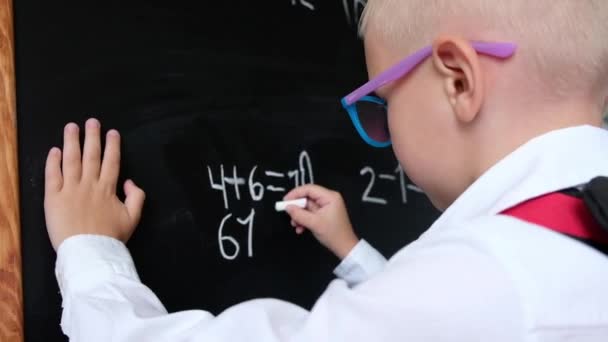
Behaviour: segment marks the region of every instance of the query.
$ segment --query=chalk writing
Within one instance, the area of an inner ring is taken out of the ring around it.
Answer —
[[[361,18],[361,15],[365,6],[368,2],[365,0],[343,0],[343,6],[347,22],[349,25],[356,26],[358,25]]]
[[[295,187],[314,182],[313,166],[310,156],[307,151],[302,151],[299,155],[296,168],[284,172],[273,170],[262,170],[260,165],[255,165],[250,168],[246,179],[239,176],[239,168],[235,165],[228,167],[222,164],[219,165],[219,176],[217,169],[213,170],[211,166],[206,165],[211,190],[220,191],[225,210],[229,210],[231,202],[247,200],[245,196],[248,192],[251,203],[263,201],[267,192],[274,193],[285,193],[290,186]],[[221,221],[218,230],[218,243],[221,256],[227,260],[234,260],[240,255],[241,245],[235,237],[226,232],[230,223],[234,222],[232,212],[227,212]],[[247,257],[253,257],[253,244],[255,211],[252,207],[250,214],[244,218],[236,218],[236,224],[247,227]],[[245,195],[241,192],[240,186],[248,188],[243,190]],[[226,170],[231,170],[228,175]]]
[[[307,8],[312,11],[316,10],[315,9],[315,6],[310,2],[306,0],[291,0],[291,3],[293,6],[300,5]]]
[[[407,204],[408,200],[408,190],[418,193],[424,192],[418,187],[412,184],[408,184],[403,170],[400,165],[391,173],[382,173],[377,175],[374,169],[369,166],[364,166],[360,171],[360,175],[363,176],[368,175],[369,179],[361,197],[363,202],[383,205],[387,205],[389,203],[387,199],[376,195],[372,195],[372,193],[376,184],[376,179],[391,182],[399,182],[399,186],[402,204]]]
[[[228,213],[222,220],[219,227],[218,232],[218,244],[220,249],[220,253],[225,259],[229,260],[233,260],[239,255],[240,249],[240,244],[234,237],[223,234],[226,222],[232,217],[232,213]],[[253,257],[253,226],[255,214],[255,210],[252,208],[250,213],[245,219],[237,218],[236,220],[238,224],[242,225],[247,227],[248,231],[247,251],[248,257]],[[227,253],[225,248],[224,243],[228,243],[232,245],[234,250],[232,254]]]
[[[209,165],[206,166],[210,188],[214,191],[220,192],[224,207],[227,211],[220,222],[217,234],[219,250],[222,257],[227,260],[234,260],[241,254],[245,255],[251,259],[254,254],[254,224],[256,212],[252,206],[248,215],[243,217],[233,217],[234,213],[230,211],[230,203],[248,201],[252,204],[263,201],[265,197],[270,196],[275,200],[280,200],[276,196],[267,194],[286,193],[290,189],[306,184],[314,184],[313,162],[309,154],[305,149],[299,154],[296,167],[287,170],[267,169],[260,165],[254,165],[246,169],[240,168],[235,165],[228,166],[221,164],[213,168]],[[422,190],[413,184],[409,183],[402,168],[398,166],[388,172],[379,172],[371,166],[364,166],[359,170],[359,175],[365,177],[365,184],[362,190],[361,200],[366,203],[385,206],[390,204],[387,189],[396,189],[392,184],[398,185],[401,204],[407,204],[409,192],[422,193]],[[247,228],[247,241],[239,241],[233,233],[238,230],[237,226]],[[239,172],[243,173],[243,177],[239,176]],[[246,248],[246,254],[241,252]]]

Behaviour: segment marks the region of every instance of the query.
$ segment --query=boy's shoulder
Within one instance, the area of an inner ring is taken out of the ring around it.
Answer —
[[[608,327],[608,292],[604,290],[608,281],[608,256],[574,239],[546,228],[505,215],[487,215],[460,224],[460,226],[426,235],[412,245],[412,255],[428,253],[432,254],[452,250],[453,258],[445,258],[453,265],[458,250],[473,250],[470,254],[489,262],[506,275],[524,305],[525,315],[531,319],[528,323],[535,327],[546,326],[554,327],[579,325],[583,327],[596,325]],[[407,248],[400,252],[395,258],[404,257],[408,254]]]

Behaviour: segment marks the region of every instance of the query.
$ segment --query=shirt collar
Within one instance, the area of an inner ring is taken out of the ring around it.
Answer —
[[[441,215],[424,235],[448,227],[456,227],[459,223],[488,215],[495,215],[510,207],[529,199],[548,193],[583,184],[599,175],[608,175],[608,131],[592,126],[578,126],[552,131],[532,139],[508,155],[488,170],[479,178]]]

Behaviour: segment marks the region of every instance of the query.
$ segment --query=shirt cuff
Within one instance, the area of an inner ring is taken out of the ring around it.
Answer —
[[[373,275],[383,269],[387,261],[385,257],[369,244],[365,240],[361,239],[357,244],[334,270],[334,274],[338,277],[346,281],[349,286],[352,287],[368,279]]]
[[[126,246],[120,241],[107,236],[83,234],[70,237],[62,242],[57,251],[57,257],[55,273],[61,293],[64,298],[68,294],[85,292],[116,276],[125,277],[140,282],[134,263]]]

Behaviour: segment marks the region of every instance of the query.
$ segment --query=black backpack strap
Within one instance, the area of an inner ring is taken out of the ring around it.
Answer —
[[[585,186],[582,192],[582,197],[587,207],[596,221],[604,230],[608,232],[608,177],[601,176],[593,179]]]
[[[582,199],[593,217],[600,227],[608,232],[608,177],[601,176],[593,179],[581,189],[577,188],[570,188],[559,191],[564,194]],[[590,240],[573,237],[568,235],[568,236],[581,242],[608,256],[608,245],[595,242]]]

